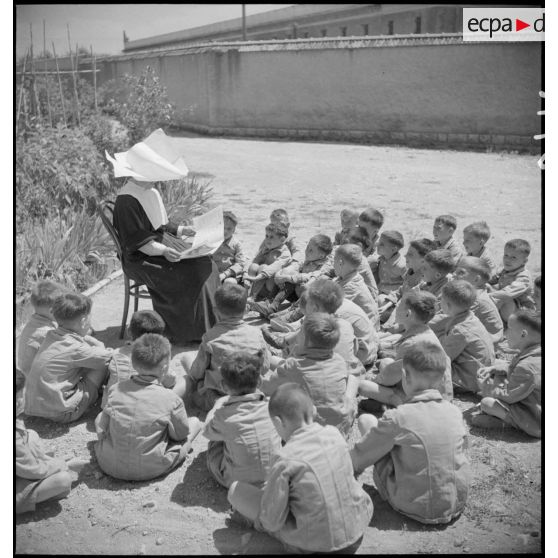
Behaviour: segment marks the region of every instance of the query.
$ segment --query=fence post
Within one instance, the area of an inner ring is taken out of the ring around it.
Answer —
[[[92,45],[90,45],[91,54],[92,60],[93,82],[94,94],[94,106],[96,113],[98,109],[97,98],[96,77],[96,57],[93,53]]]
[[[43,55],[45,59],[44,65],[45,75],[45,88],[46,94],[49,123],[52,128],[53,121],[52,123],[52,115],[50,102],[49,89],[48,77],[46,73],[47,71],[46,45],[46,22],[47,21],[43,20]]]
[[[62,109],[64,122],[65,127],[67,127],[67,120],[66,116],[64,100],[62,84],[59,68],[58,62],[55,49],[54,42],[52,42],[53,54],[55,60],[58,80],[61,100]]]
[[[25,55],[23,62],[22,74],[21,83],[20,93],[18,103],[16,118],[16,135],[17,137],[21,105],[24,91],[25,79],[25,70],[28,53],[28,51]]]
[[[70,32],[69,24],[67,24],[68,41],[70,61],[71,62],[72,72],[73,85],[75,101],[77,122],[78,126],[80,126],[79,102],[78,97],[77,88],[76,75],[74,71],[74,65],[72,55],[71,45]],[[77,57],[77,51],[76,54]]]

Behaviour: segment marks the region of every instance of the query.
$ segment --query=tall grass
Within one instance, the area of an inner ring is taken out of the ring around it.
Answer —
[[[210,180],[201,181],[196,177],[166,182],[158,188],[159,190],[170,219],[176,222],[183,222],[190,221],[192,217],[202,214],[205,209],[212,194],[212,189],[210,186]]]

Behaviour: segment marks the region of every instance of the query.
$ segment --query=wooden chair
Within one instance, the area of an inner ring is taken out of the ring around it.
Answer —
[[[125,296],[122,323],[119,338],[123,338],[126,327],[129,308],[130,295],[134,297],[134,312],[138,310],[139,299],[149,299],[151,298],[148,292],[140,290],[144,283],[132,281],[128,276],[124,267],[121,243],[117,232],[113,225],[114,202],[110,201],[103,201],[97,207],[97,211],[104,225],[111,237],[115,245],[122,268],[124,280]]]

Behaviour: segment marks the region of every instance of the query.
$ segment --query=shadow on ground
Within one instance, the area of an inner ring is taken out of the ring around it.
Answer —
[[[206,458],[207,452],[205,451],[196,456],[187,466],[183,480],[175,486],[171,495],[171,501],[179,504],[184,507],[208,507],[216,512],[225,512],[231,509],[227,499],[227,490],[216,482],[210,474],[206,466]]]
[[[377,489],[371,485],[363,484],[363,488],[373,501],[374,511],[372,519],[369,526],[374,527],[382,531],[387,530],[392,531],[442,531],[456,522],[459,518],[455,519],[449,523],[441,525],[427,525],[414,520],[399,513],[392,508],[388,502],[382,499]]]
[[[95,432],[95,419],[100,411],[100,399],[78,420],[68,424],[63,424],[55,422],[43,417],[37,417],[22,415],[25,425],[29,429],[35,430],[41,439],[52,439],[60,437],[68,433],[73,428],[84,423],[88,432]]]

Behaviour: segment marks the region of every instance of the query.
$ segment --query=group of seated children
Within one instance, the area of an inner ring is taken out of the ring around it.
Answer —
[[[464,228],[463,251],[453,236],[457,221],[446,214],[435,219],[432,238],[413,239],[403,257],[404,237],[396,230],[381,232],[383,214],[371,207],[362,212],[341,211],[342,226],[333,243],[324,233],[312,236],[302,257],[289,230],[290,223],[285,210],[274,210],[255,259],[247,266],[234,232],[238,219],[225,211],[225,240],[214,254],[222,282],[215,294],[214,309],[218,322],[204,334],[198,351],[181,355],[181,374],[171,370],[171,349],[162,319],[153,311],[134,312],[129,328],[133,343],[111,350],[90,335],[91,300],[48,281],[39,281],[30,297],[35,310],[18,339],[18,411],[66,424],[78,420],[102,395],[101,410],[95,422],[98,440],[94,449],[99,467],[114,478],[147,481],[180,467],[199,432],[208,440],[207,469],[219,484],[227,488],[229,501],[237,512],[296,552],[355,552],[373,513],[372,501],[354,476],[373,465],[376,490],[399,512],[424,523],[447,523],[459,515],[465,506],[471,475],[464,448],[466,432],[462,415],[452,398],[467,391],[479,397],[478,409],[470,421],[479,428],[515,428],[535,437],[541,437],[541,277],[532,285],[526,266],[530,244],[518,239],[506,242],[502,270],[495,270],[485,245],[491,233],[484,221]],[[36,502],[68,495],[71,482],[68,464],[44,454],[35,435],[17,420],[17,512],[34,509]],[[359,410],[358,429],[362,437],[349,448],[348,437]],[[255,312],[270,322],[261,326],[244,320]],[[186,413],[186,407],[208,413],[204,422]]]

